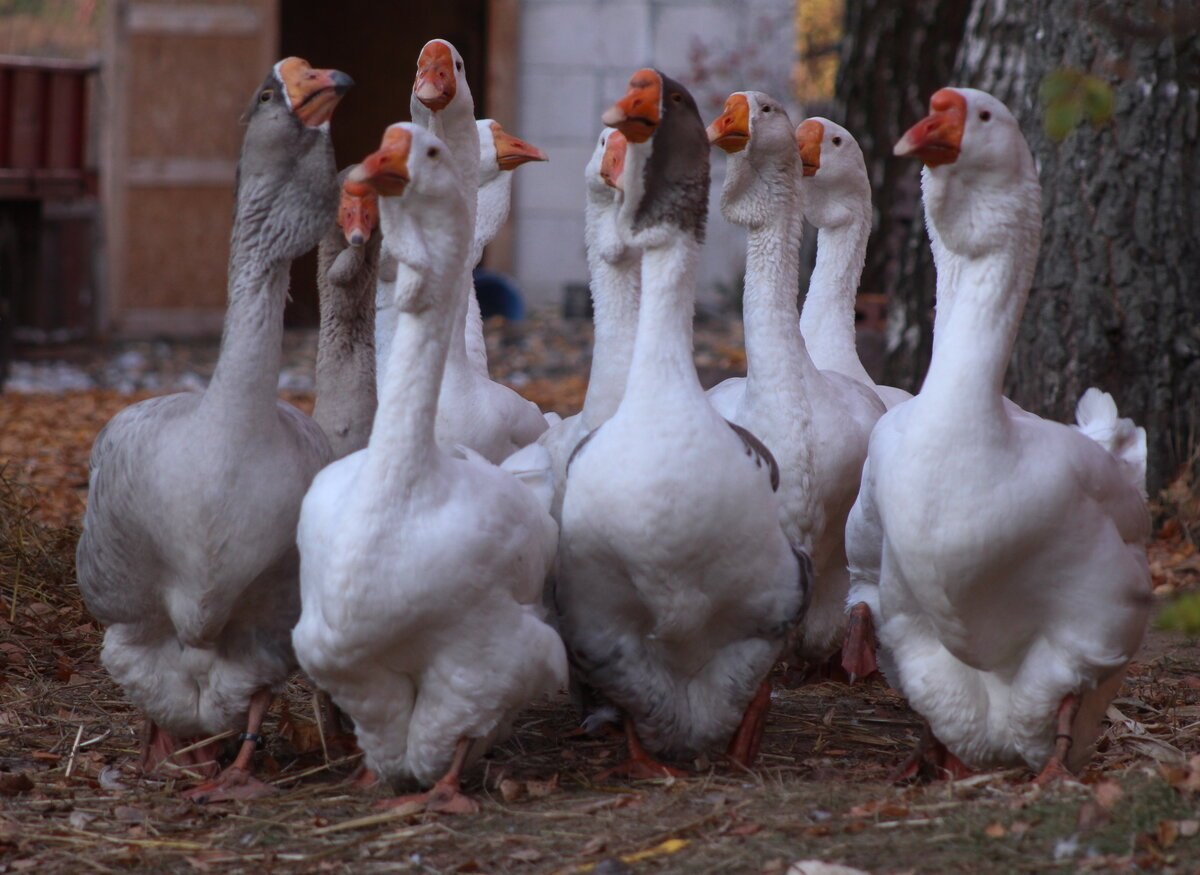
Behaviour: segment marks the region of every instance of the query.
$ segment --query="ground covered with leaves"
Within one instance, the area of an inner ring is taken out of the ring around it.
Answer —
[[[269,799],[202,806],[181,799],[179,791],[195,783],[187,773],[147,780],[135,768],[141,720],[99,665],[100,631],[84,610],[74,583],[73,551],[86,494],[86,455],[97,429],[136,395],[93,389],[56,394],[0,395],[0,855],[0,872],[158,871],[163,872],[507,872],[538,873],[715,872],[785,873],[800,860],[820,860],[874,872],[1199,871],[1200,863],[1200,650],[1178,634],[1154,630],[1112,708],[1100,750],[1081,782],[1039,788],[1020,770],[989,772],[955,782],[897,787],[887,777],[920,737],[921,723],[896,694],[881,685],[824,681],[778,686],[760,760],[751,773],[719,759],[694,763],[691,777],[653,781],[597,781],[594,776],[623,755],[619,738],[577,736],[575,715],[565,697],[539,703],[524,714],[511,738],[468,774],[466,788],[483,801],[480,814],[454,817],[374,808],[383,791],[357,792],[346,781],[357,763],[324,745],[312,718],[311,690],[297,677],[271,713],[258,765],[279,793]],[[582,400],[581,362],[562,358],[587,340],[568,337],[553,368],[516,333],[490,331],[497,371],[544,406],[569,414]],[[1191,522],[1171,515],[1185,503],[1178,490],[1167,501],[1150,559],[1160,600],[1200,587],[1200,568]],[[709,345],[713,373],[737,366],[734,339]],[[312,398],[300,393],[290,399],[307,408]]]

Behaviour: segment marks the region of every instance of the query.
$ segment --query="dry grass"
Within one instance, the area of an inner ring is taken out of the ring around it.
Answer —
[[[1190,642],[1155,632],[1110,714],[1113,719],[1084,785],[1037,788],[1020,772],[987,773],[958,783],[899,788],[885,778],[918,738],[919,722],[894,693],[878,685],[815,684],[778,691],[758,769],[746,773],[722,761],[695,763],[693,777],[680,780],[598,783],[591,777],[622,755],[618,738],[574,738],[574,714],[564,698],[538,704],[523,715],[512,738],[468,775],[467,787],[484,801],[479,816],[448,817],[374,809],[382,793],[356,794],[346,782],[354,760],[327,761],[313,725],[309,690],[297,678],[271,716],[258,767],[281,792],[266,800],[201,807],[179,798],[188,776],[147,780],[133,768],[140,720],[98,664],[100,632],[85,613],[74,584],[72,516],[78,512],[87,442],[115,399],[0,399],[0,420],[20,405],[21,422],[40,422],[24,457],[0,438],[0,461],[22,477],[0,481],[0,871],[70,872],[139,870],[165,872],[387,872],[784,872],[789,862],[807,857],[843,862],[874,872],[1116,870],[1139,866],[1191,872],[1200,853],[1194,794],[1200,787],[1200,658]],[[1158,543],[1152,556],[1160,592],[1192,589],[1200,576],[1187,541],[1179,538]]]

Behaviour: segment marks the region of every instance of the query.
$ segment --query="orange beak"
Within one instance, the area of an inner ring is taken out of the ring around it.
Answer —
[[[814,176],[820,168],[821,145],[824,134],[824,127],[822,123],[813,119],[808,119],[801,123],[794,134],[803,166],[803,176],[808,177]]]
[[[402,196],[410,180],[407,167],[407,161],[413,137],[408,130],[402,127],[393,126],[385,132],[380,149],[366,157],[348,176],[344,190],[357,198],[364,196],[364,189],[371,190],[381,196]]]
[[[750,128],[750,104],[745,94],[732,94],[725,103],[723,114],[708,126],[707,133],[710,144],[718,147],[727,153],[732,154],[744,150],[751,139]]]
[[[303,58],[289,57],[276,64],[276,73],[284,87],[291,112],[306,126],[318,127],[328,122],[341,98],[355,83],[347,74],[331,69],[314,69]]]
[[[502,171],[511,171],[525,163],[536,161],[547,161],[548,157],[543,151],[528,143],[505,132],[498,123],[493,122],[491,126],[497,159],[497,163]]]
[[[363,186],[353,185],[354,192],[344,186],[341,193],[337,220],[348,244],[358,248],[368,242],[378,222],[378,200],[374,190]]]
[[[660,75],[653,69],[645,68],[638,71],[631,77],[626,94],[603,114],[602,123],[620,131],[630,143],[643,143],[650,139],[661,120],[662,81]]]
[[[627,139],[619,130],[615,130],[608,136],[600,168],[600,176],[608,185],[618,190],[622,190],[622,176],[624,169],[627,146]]]
[[[955,162],[958,157],[966,121],[967,109],[966,98],[953,88],[944,88],[934,93],[930,100],[930,114],[910,128],[895,146],[893,151],[896,156],[903,157],[911,156],[918,158],[929,168]]]
[[[420,102],[433,112],[441,111],[452,101],[456,93],[455,61],[449,47],[443,42],[435,40],[426,44],[418,58],[418,68],[412,91]]]

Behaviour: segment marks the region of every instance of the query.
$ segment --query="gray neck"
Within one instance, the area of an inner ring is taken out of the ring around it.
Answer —
[[[335,458],[340,458],[366,446],[376,407],[375,352],[375,287],[380,247],[380,235],[376,232],[366,245],[356,248],[348,246],[340,228],[335,226],[321,242],[318,258],[320,317],[316,371],[316,402],[313,415],[329,439]]]

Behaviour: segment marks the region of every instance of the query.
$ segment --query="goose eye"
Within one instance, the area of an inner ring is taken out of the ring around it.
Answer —
[[[273,90],[267,89],[260,93],[260,102],[264,103],[268,102],[272,99],[273,95]]]
[[[459,62],[456,62],[456,70],[460,71],[463,69],[463,65],[461,61],[457,61]]]
[[[835,136],[831,139],[834,146],[840,146],[842,142],[841,136]]]
[[[435,158],[439,155],[439,151],[437,147],[430,146],[427,151],[427,156],[430,158]]]
[[[765,106],[764,105],[763,110],[764,113],[768,113],[772,111],[772,107],[770,106]]]
[[[671,99],[675,102],[679,103],[682,99],[682,95],[677,92],[671,94]]]
[[[984,110],[979,113],[979,119],[984,122],[988,121],[992,118],[990,111]]]

